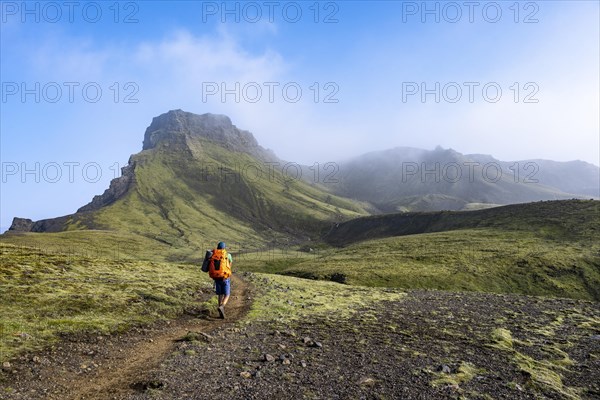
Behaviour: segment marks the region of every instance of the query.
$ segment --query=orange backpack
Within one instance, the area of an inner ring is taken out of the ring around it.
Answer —
[[[231,265],[230,267],[227,251],[224,249],[214,249],[212,257],[209,260],[208,266],[208,270],[209,276],[213,279],[228,279],[231,275]]]

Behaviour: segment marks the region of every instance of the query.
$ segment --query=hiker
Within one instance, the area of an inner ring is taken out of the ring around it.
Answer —
[[[225,242],[219,242],[216,249],[206,253],[203,265],[203,270],[206,270],[214,281],[216,294],[218,295],[218,311],[221,319],[225,319],[225,313],[224,308],[228,301],[230,296],[230,277],[232,272],[231,268],[232,262],[232,256],[227,251]]]

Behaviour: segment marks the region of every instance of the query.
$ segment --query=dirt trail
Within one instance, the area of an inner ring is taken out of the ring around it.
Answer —
[[[182,318],[176,321],[167,328],[121,352],[119,349],[114,349],[114,353],[98,372],[92,375],[77,376],[66,384],[67,391],[63,394],[65,399],[108,399],[119,398],[135,390],[134,387],[144,381],[147,376],[170,354],[177,340],[185,336],[189,331],[209,333],[223,326],[234,323],[246,314],[250,305],[248,284],[238,277],[232,276],[232,295],[226,308],[227,320],[222,320],[207,315],[204,319],[192,318]]]

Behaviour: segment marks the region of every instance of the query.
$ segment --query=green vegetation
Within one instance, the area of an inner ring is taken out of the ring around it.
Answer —
[[[554,395],[558,395],[562,398],[571,399],[579,399],[579,393],[577,389],[565,386],[562,381],[561,375],[559,372],[564,370],[563,366],[558,366],[550,360],[537,360],[514,349],[514,341],[509,330],[501,328],[497,328],[492,333],[492,346],[511,353],[513,361],[525,375],[529,377],[529,384],[539,391],[548,393]]]
[[[434,386],[445,385],[459,385],[469,381],[473,379],[476,375],[480,374],[485,373],[485,369],[477,368],[471,364],[466,362],[461,362],[456,373],[452,374],[447,374],[443,372],[436,373],[437,378],[430,383]]]
[[[504,206],[472,211],[450,211],[390,214],[364,217],[358,218],[339,224],[326,235],[324,240],[331,245],[343,246],[362,241],[395,236],[437,232],[444,232],[467,229],[488,228],[497,230],[501,233],[509,231],[527,232],[540,238],[566,242],[597,243],[600,236],[600,201],[588,200],[569,200],[567,201],[548,201]]]
[[[107,333],[126,329],[131,326],[174,317],[189,307],[196,305],[198,288],[210,289],[209,279],[194,266],[110,259],[58,253],[48,254],[35,249],[0,243],[1,258],[0,273],[0,360],[8,359],[19,352],[41,348],[55,341],[60,335],[93,332]]]
[[[257,255],[239,263],[237,268],[317,279],[334,280],[356,285],[385,287],[424,288],[458,291],[481,291],[565,297],[600,300],[600,244],[585,244],[574,242],[560,242],[543,239],[526,232],[497,231],[492,229],[474,229],[439,233],[413,235],[361,242],[341,249],[328,249],[309,254],[274,252],[262,257]]]
[[[593,300],[600,300],[600,242],[597,237],[600,230],[600,201],[566,201],[537,203],[496,208],[477,212],[412,214],[408,216],[394,215],[361,218],[343,223],[327,237],[335,242],[360,231],[359,237],[373,238],[360,241],[345,240],[350,243],[344,248],[334,248],[316,244],[312,253],[277,251],[247,255],[237,266],[246,270],[281,274],[314,279],[331,280],[356,285],[381,287],[423,288],[457,291],[478,291],[564,297]],[[400,236],[389,236],[394,229]],[[416,234],[405,234],[412,229]]]
[[[201,138],[197,138],[186,143],[186,152],[178,152],[163,146],[135,155],[136,186],[127,196],[113,204],[98,211],[94,218],[94,223],[102,227],[136,233],[173,246],[173,259],[184,259],[192,254],[184,252],[194,250],[207,243],[215,243],[224,236],[231,243],[243,243],[245,247],[258,248],[275,239],[284,240],[290,234],[315,235],[327,221],[346,219],[366,214],[364,210],[351,201],[332,196],[325,192],[298,179],[286,180],[278,169],[273,169],[272,175],[258,176],[253,166],[264,169],[264,164],[246,153],[235,153],[235,157],[223,147]]]
[[[319,186],[309,184],[301,179],[286,179],[279,168],[266,169],[264,162],[244,153],[237,152],[233,154],[222,146],[203,138],[190,138],[180,150],[164,143],[133,156],[135,182],[125,195],[115,202],[96,211],[74,214],[69,219],[66,232],[37,234],[2,234],[2,242],[37,247],[53,247],[65,245],[79,250],[82,243],[103,252],[108,247],[113,250],[122,244],[129,258],[178,262],[198,262],[203,255],[203,250],[212,248],[219,241],[225,239],[233,251],[262,248],[273,242],[285,243],[309,237],[316,238],[333,223],[368,214],[361,204],[332,195]]]
[[[16,246],[33,248],[37,253],[49,255],[56,254],[62,254],[73,257],[77,256],[116,260],[132,260],[165,261],[172,249],[169,245],[156,241],[144,236],[120,231],[96,230],[71,230],[63,232],[47,233],[22,232],[5,234],[0,236],[0,243],[11,244]]]
[[[384,301],[396,301],[401,299],[406,295],[398,290],[384,290],[374,291],[367,288],[347,286],[332,282],[312,281],[290,277],[264,274],[253,274],[248,277],[262,293],[254,300],[248,321],[276,322],[286,324],[293,322],[300,322],[306,319],[335,313],[336,318],[350,319],[355,312],[372,304]]]
[[[131,161],[135,163],[135,183],[124,196],[115,202],[96,211],[73,215],[68,229],[94,229],[126,232],[134,237],[139,236],[144,248],[148,247],[147,238],[160,248],[163,259],[170,261],[195,261],[202,256],[202,249],[209,248],[223,238],[235,249],[261,248],[273,241],[286,242],[295,237],[317,237],[330,223],[368,214],[359,203],[333,196],[319,187],[298,179],[286,179],[280,169],[266,170],[265,163],[245,153],[232,153],[221,146],[203,138],[192,138],[178,151],[164,143],[133,156]]]

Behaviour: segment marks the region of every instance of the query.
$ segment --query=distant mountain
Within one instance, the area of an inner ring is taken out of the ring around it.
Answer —
[[[528,180],[536,181],[542,185],[556,188],[564,192],[582,196],[591,196],[596,198],[600,198],[600,168],[592,164],[578,160],[566,162],[561,162],[539,159],[526,160],[514,162],[507,162],[496,160],[490,156],[480,155],[468,155],[466,156],[482,163],[489,162],[496,162],[500,164],[509,175],[514,176],[518,168],[521,181]]]
[[[15,231],[54,232],[68,230],[111,230],[131,232],[176,247],[198,248],[200,243],[212,243],[222,239],[238,243],[240,248],[262,246],[273,241],[304,240],[319,234],[324,227],[332,223],[367,214],[360,204],[331,194],[321,188],[296,178],[294,168],[285,169],[286,163],[259,145],[251,133],[237,128],[227,116],[210,114],[197,115],[176,109],[155,118],[145,132],[142,152],[131,156],[128,165],[122,169],[122,176],[112,181],[109,189],[71,215],[36,222],[16,217],[11,228]]]
[[[431,151],[404,147],[399,147],[389,150],[373,152],[339,163],[339,181],[330,185],[331,190],[338,195],[369,202],[383,212],[449,210],[462,210],[543,200],[554,200],[575,198],[600,197],[600,168],[580,161],[558,162],[543,160],[530,160],[514,162],[504,162],[487,155],[464,155],[451,149],[437,148]]]

